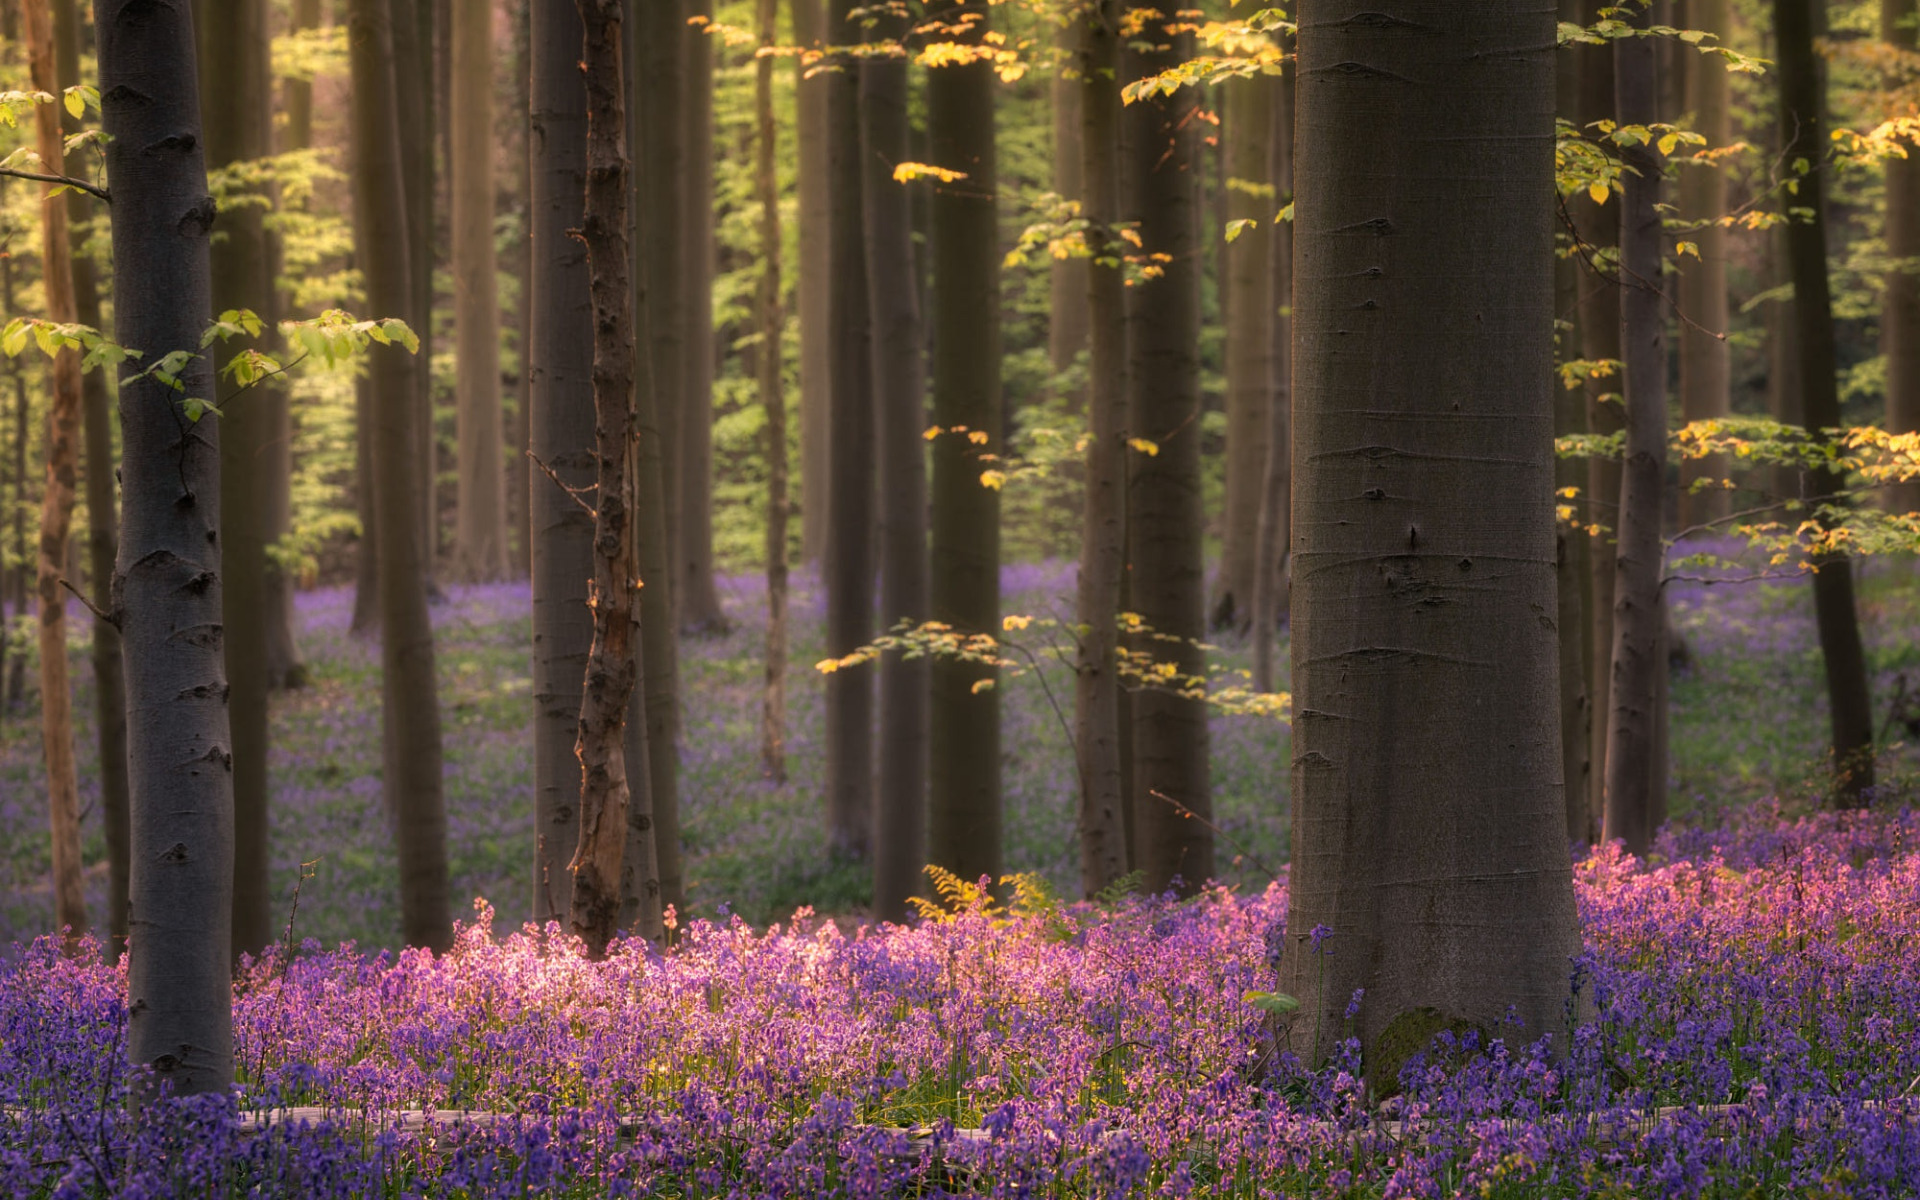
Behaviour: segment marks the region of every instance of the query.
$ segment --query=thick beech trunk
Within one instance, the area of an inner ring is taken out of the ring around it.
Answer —
[[[178,1094],[226,1092],[232,1079],[229,935],[233,849],[231,756],[224,680],[217,421],[185,424],[173,390],[149,376],[119,388],[124,526],[114,590],[123,639],[128,694],[131,825],[127,1054],[134,1066],[153,1069],[155,1083]],[[196,351],[211,315],[208,237],[214,218],[201,150],[193,29],[187,10],[132,0],[96,0],[95,17],[108,175],[112,190],[115,340],[154,360],[173,351]],[[213,395],[212,360],[191,358],[179,376],[188,396]]]
[[[266,462],[272,430],[271,415],[263,402],[272,385],[244,388],[223,375],[216,384],[221,424],[221,510],[225,639],[234,788],[234,856],[232,950],[236,963],[242,954],[259,955],[272,939],[270,875],[267,578],[269,533],[265,519]],[[218,20],[199,22],[205,147],[210,168],[262,158],[270,149],[271,80],[266,9],[260,0],[235,0]],[[273,281],[262,209],[243,202],[220,213],[211,254],[214,311],[247,310],[270,320],[273,309]],[[248,348],[267,349],[264,337],[251,345],[236,341],[216,343],[216,355],[223,359]]]
[[[494,237],[493,131],[492,114],[493,6],[490,0],[455,0],[448,37],[451,43],[450,170],[455,324],[457,344],[457,493],[455,556],[459,573],[472,580],[490,580],[504,577],[508,568],[507,507],[505,503],[499,357],[499,324]]]
[[[1082,895],[1091,896],[1115,883],[1129,868],[1124,816],[1127,799],[1123,769],[1117,623],[1125,568],[1126,445],[1124,247],[1113,231],[1119,216],[1119,11],[1117,0],[1101,0],[1086,16],[1081,38],[1079,91],[1082,210],[1089,222],[1090,260],[1084,273],[1088,352],[1087,408],[1089,439],[1086,453],[1083,526],[1076,613],[1080,628],[1075,697],[1080,796],[1078,814]]]
[[[435,88],[434,17],[437,0],[387,0],[392,10],[393,73],[407,236],[409,303],[404,314],[421,342],[411,378],[417,396],[412,404],[414,464],[407,473],[416,506],[419,567],[430,594],[437,590],[433,572],[438,548],[437,476],[438,462],[433,406],[433,327],[435,247]]]
[[[70,348],[59,351],[52,362],[45,483],[41,504],[36,582],[42,741],[47,777],[55,925],[74,940],[90,932],[82,886],[77,769],[74,746],[66,613],[66,556],[76,495],[82,399],[80,352]],[[67,203],[42,184],[41,223],[42,280],[48,320],[64,323],[76,321]],[[49,9],[40,3],[24,6],[25,40],[34,88],[59,95]],[[53,171],[65,162],[58,107],[39,104],[33,115],[40,161]]]
[[[1131,574],[1129,610],[1141,614],[1152,632],[1138,639],[1136,649],[1175,666],[1183,677],[1205,674],[1205,618],[1199,338],[1201,247],[1197,241],[1199,214],[1198,94],[1187,89],[1130,105],[1124,118],[1129,163],[1126,217],[1138,220],[1144,252],[1169,256],[1163,275],[1128,289],[1129,433],[1156,445],[1158,452],[1130,457],[1128,536]],[[1151,893],[1179,884],[1187,893],[1205,885],[1214,869],[1210,814],[1207,703],[1166,690],[1142,689],[1132,695],[1134,859]],[[1142,40],[1133,42],[1126,57],[1129,79],[1171,68],[1191,52],[1191,37],[1150,22]]]
[[[781,232],[777,170],[778,138],[772,87],[773,55],[759,56],[755,66],[756,171],[755,188],[760,210],[760,250],[762,270],[756,293],[757,323],[760,335],[757,359],[757,385],[764,414],[767,493],[765,549],[768,606],[761,727],[762,770],[778,785],[786,782],[786,700],[789,494],[786,402],[782,384],[784,319],[781,301]],[[759,45],[766,51],[777,45],[777,0],[756,0]]]
[[[891,176],[895,165],[909,160],[908,69],[905,59],[876,58],[862,65],[859,86],[865,261],[871,309],[879,503],[877,516],[880,575],[880,627],[888,630],[905,621],[917,626],[928,617],[929,572],[924,430],[927,426],[921,328],[915,274],[910,190]],[[874,915],[879,920],[904,922],[925,861],[929,736],[929,662],[893,651],[879,663],[879,751],[874,834]],[[876,40],[904,37],[908,24],[901,16],[886,16],[869,33]]]
[[[412,486],[418,464],[416,361],[403,347],[373,345],[368,352],[374,521],[378,548],[377,587],[381,646],[383,719],[383,793],[397,832],[402,931],[406,943],[444,950],[452,937],[447,874],[440,721],[436,685],[434,640],[428,616],[418,497]],[[409,226],[394,83],[393,24],[388,0],[351,0],[347,25],[351,66],[356,257],[365,273],[368,310],[379,315],[411,311]]]
[[[828,98],[832,77],[824,71],[809,76],[809,64],[796,59],[796,119],[799,262],[796,294],[800,347],[801,424],[801,561],[821,564],[828,531],[831,382],[831,342],[829,308],[830,240],[832,223],[829,178]],[[804,49],[821,45],[824,33],[823,0],[791,0],[795,43]]]
[[[945,434],[933,442],[930,615],[964,635],[1000,636],[1000,493],[981,484],[982,456],[1003,454],[998,285],[1000,258],[996,217],[995,75],[988,61],[929,69],[925,88],[930,160],[934,166],[965,173],[952,183],[935,182],[931,206],[933,423],[948,431],[964,426],[968,434]],[[931,861],[970,881],[1000,874],[1002,859],[1000,702],[993,668],[942,657],[932,667],[929,853]],[[929,14],[966,30],[955,40],[978,41],[988,32],[989,12],[983,0],[961,0]],[[971,440],[975,432],[987,435],[984,445]]]
[[[713,384],[716,345],[712,320],[712,293],[715,268],[713,107],[714,95],[712,37],[704,26],[689,23],[685,28],[684,114],[685,118],[684,231],[681,244],[685,259],[685,380],[680,421],[679,524],[674,539],[679,558],[676,571],[679,620],[686,629],[705,632],[725,632],[727,622],[716,585],[712,542],[713,456]],[[712,19],[714,0],[684,0],[686,17]]]
[[[1279,206],[1274,199],[1272,162],[1273,91],[1280,85],[1276,77],[1258,75],[1226,83],[1226,206],[1228,219],[1254,222],[1223,248],[1225,279],[1227,395],[1226,496],[1222,515],[1223,561],[1212,623],[1217,627],[1251,628],[1255,565],[1266,474],[1270,414],[1274,405],[1273,323],[1277,320],[1272,264],[1273,217]]]
[[[1351,1030],[1361,1039],[1371,1084],[1390,1089],[1402,1062],[1442,1029],[1476,1027],[1491,1035],[1517,1016],[1526,1041],[1566,1030],[1570,957],[1579,945],[1559,786],[1555,677],[1552,424],[1553,9],[1530,0],[1394,0],[1309,0],[1300,13],[1296,163],[1295,559],[1292,624],[1294,728],[1291,904],[1279,988],[1303,1001],[1285,1033],[1295,1053],[1318,1062]],[[1363,987],[1355,1020],[1343,1016]]]
[[[1920,432],[1920,147],[1908,145],[1908,156],[1889,158],[1885,165],[1885,239],[1887,255],[1892,261],[1885,280],[1880,319],[1883,350],[1886,356],[1886,428],[1894,433]],[[1881,39],[1911,54],[1920,43],[1920,9],[1913,0],[1881,0]],[[1912,481],[1890,488],[1886,502],[1891,512],[1902,513],[1920,510],[1920,481]]]
[[[1837,358],[1827,266],[1823,163],[1826,150],[1824,89],[1814,44],[1815,32],[1811,0],[1773,0],[1780,80],[1781,125],[1787,160],[1814,163],[1816,168],[1800,178],[1794,203],[1808,218],[1787,224],[1786,245],[1794,290],[1794,326],[1801,370],[1803,427],[1812,432],[1834,429],[1842,423],[1837,387]],[[1825,668],[1833,744],[1834,804],[1842,809],[1866,805],[1874,782],[1873,717],[1868,676],[1860,634],[1849,561],[1845,555],[1816,556],[1813,588],[1817,625]],[[1830,502],[1846,481],[1834,471],[1818,470],[1805,473],[1804,493],[1811,507]]]
[[[1683,422],[1723,418],[1731,411],[1730,353],[1728,344],[1727,231],[1715,223],[1678,235],[1697,244],[1699,257],[1681,256],[1679,264],[1681,418]],[[1706,137],[1710,149],[1719,149],[1730,143],[1729,76],[1718,60],[1689,55],[1685,72],[1686,107],[1692,114],[1692,128]],[[1731,512],[1731,492],[1717,483],[1727,478],[1729,463],[1723,455],[1682,461],[1679,522],[1682,529],[1723,519]],[[1711,222],[1728,211],[1726,176],[1718,165],[1688,163],[1679,174],[1679,216],[1686,222]],[[1685,26],[1717,35],[1724,41],[1731,31],[1728,0],[1689,0]],[[1691,489],[1696,480],[1715,481],[1715,486],[1696,492]]]

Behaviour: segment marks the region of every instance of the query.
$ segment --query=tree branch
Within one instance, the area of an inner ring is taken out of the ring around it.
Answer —
[[[111,203],[111,196],[108,190],[83,180],[70,176],[27,171],[9,167],[0,167],[0,176],[71,186],[88,193],[105,202]]]

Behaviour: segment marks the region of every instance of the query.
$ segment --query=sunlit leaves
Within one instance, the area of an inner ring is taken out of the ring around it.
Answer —
[[[892,177],[896,182],[905,183],[923,179],[933,179],[941,183],[951,183],[968,178],[968,172],[915,162],[903,162],[895,167]]]

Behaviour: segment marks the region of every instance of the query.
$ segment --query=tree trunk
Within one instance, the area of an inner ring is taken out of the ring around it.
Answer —
[[[581,774],[574,748],[593,624],[586,593],[592,570],[593,518],[563,487],[588,495],[596,480],[591,379],[593,324],[584,249],[570,233],[584,223],[586,160],[586,93],[579,69],[584,34],[580,14],[572,3],[540,3],[531,6],[530,63],[532,290],[528,371],[530,379],[530,452],[537,461],[528,498],[532,536],[535,825],[536,834],[532,913],[541,922],[560,920],[567,912],[572,884],[566,866],[578,841]]]
[[[451,939],[440,728],[433,637],[428,615],[417,493],[410,486],[418,464],[415,362],[403,347],[373,345],[368,352],[382,678],[383,722],[383,793],[397,830],[402,929],[405,942],[442,951]],[[379,315],[410,311],[417,297],[408,275],[415,260],[408,247],[409,225],[394,80],[407,69],[392,53],[393,12],[387,0],[351,0],[349,9],[356,256],[365,275],[368,310]]]
[[[636,9],[634,59],[638,92],[635,111],[645,117],[636,123],[640,223],[638,233],[643,269],[638,279],[658,302],[648,308],[647,346],[657,394],[656,409],[663,454],[668,575],[657,586],[671,596],[674,614],[683,610],[679,564],[681,419],[688,406],[688,329],[687,242],[692,225],[685,211],[688,172],[686,102],[687,32],[685,0],[655,0]]]
[[[1489,1037],[1517,1016],[1526,1040],[1566,1031],[1570,958],[1579,945],[1559,786],[1553,612],[1552,328],[1553,10],[1525,0],[1399,0],[1376,13],[1377,0],[1309,0],[1300,14],[1296,162],[1295,561],[1292,624],[1294,711],[1291,905],[1279,989],[1303,1001],[1287,1040],[1308,1063],[1319,1062],[1350,1030],[1360,1037],[1372,1086],[1391,1089],[1401,1064],[1441,1030],[1476,1027]],[[1342,1017],[1360,988],[1357,1021]]]
[[[29,405],[24,372],[17,358],[10,363],[14,394],[14,424],[12,472],[13,496],[11,528],[16,566],[12,572],[0,572],[11,577],[8,597],[15,617],[25,618],[28,603],[27,564],[29,558],[25,525],[27,504]],[[10,710],[18,706],[25,694],[25,652],[12,658],[5,680],[0,680],[4,708]],[[0,308],[13,312],[12,259],[11,255],[0,255]]]
[[[221,511],[226,670],[228,682],[234,796],[233,957],[260,954],[272,939],[269,830],[267,570],[268,533],[264,519],[265,461],[271,430],[270,413],[259,403],[268,387],[243,387],[224,375],[216,383],[221,425]],[[205,150],[210,168],[263,158],[270,150],[270,71],[265,7],[257,0],[234,0],[220,20],[199,22]],[[273,282],[262,209],[244,202],[220,214],[211,254],[214,311],[246,310],[271,317]],[[222,359],[245,350],[267,348],[265,339],[216,343],[214,353]]]
[[[760,249],[762,270],[757,291],[757,320],[760,336],[757,383],[766,422],[765,451],[768,480],[765,547],[768,606],[761,730],[762,769],[775,784],[786,783],[786,701],[789,490],[786,403],[782,388],[784,318],[781,303],[781,233],[777,168],[777,128],[772,90],[778,0],[757,0],[756,14],[761,55],[755,63],[756,166],[755,187],[760,209]]]
[[[831,402],[829,293],[831,216],[828,109],[831,76],[823,71],[809,78],[809,63],[796,59],[799,250],[796,296],[800,346],[802,562],[820,564],[827,541]],[[792,0],[794,40],[803,49],[822,44],[824,17],[823,0]]]
[[[1259,523],[1255,547],[1251,611],[1253,651],[1253,686],[1262,693],[1275,691],[1273,664],[1280,618],[1286,605],[1290,533],[1292,367],[1290,315],[1278,315],[1272,326],[1274,392],[1267,415],[1266,441]],[[1274,87],[1272,173],[1277,193],[1272,204],[1276,213],[1293,198],[1292,162],[1295,77],[1290,65]],[[1271,249],[1272,301],[1278,310],[1290,314],[1292,301],[1293,224],[1290,220],[1275,223]]]
[[[1205,596],[1201,478],[1201,406],[1198,349],[1201,257],[1197,178],[1204,164],[1197,142],[1198,93],[1189,89],[1133,103],[1127,110],[1128,217],[1138,220],[1143,251],[1170,256],[1162,276],[1129,289],[1129,433],[1158,447],[1130,458],[1128,531],[1131,575],[1130,610],[1139,613],[1153,632],[1137,639],[1136,650],[1174,665],[1182,676],[1204,675]],[[1134,861],[1151,893],[1178,885],[1188,893],[1204,885],[1213,873],[1206,703],[1168,690],[1142,689],[1132,695],[1135,830]],[[1135,41],[1127,54],[1127,77],[1136,79],[1171,67],[1191,53],[1191,36],[1148,25],[1149,42]]]
[[[1267,440],[1274,400],[1273,323],[1277,318],[1271,260],[1272,220],[1279,207],[1274,198],[1271,163],[1274,77],[1258,75],[1225,83],[1227,186],[1224,193],[1228,219],[1254,222],[1222,249],[1225,265],[1227,397],[1226,493],[1222,524],[1223,552],[1220,587],[1211,622],[1218,628],[1250,628],[1261,509],[1266,480]]]
[[[993,67],[984,60],[927,71],[926,106],[931,164],[963,173],[965,178],[932,184],[931,227],[934,424],[951,432],[933,442],[930,615],[964,635],[1000,635],[1000,519],[998,491],[982,485],[983,456],[1003,454],[998,286],[1000,259],[995,203],[997,189]],[[1000,702],[993,668],[943,657],[932,664],[929,859],[968,881],[999,876],[1002,860]],[[965,28],[958,41],[979,41],[988,31],[990,16],[983,0],[959,0],[928,15]],[[836,451],[847,448],[836,423]]]
[[[876,417],[881,627],[888,630],[905,621],[917,626],[927,618],[929,581],[924,431],[927,425],[920,317],[917,302],[910,190],[892,177],[894,166],[909,160],[908,70],[905,58],[873,58],[861,67],[859,84],[865,263],[873,326],[871,344]],[[929,663],[925,657],[907,658],[896,650],[879,662],[879,752],[874,835],[874,916],[881,921],[905,922],[925,862],[929,729]],[[883,16],[867,34],[876,41],[904,38],[908,31],[904,15]]]
[[[438,589],[433,577],[438,546],[437,481],[437,451],[433,407],[433,275],[435,264],[435,145],[434,0],[387,0],[392,12],[393,75],[407,241],[409,293],[404,315],[421,342],[410,376],[416,395],[409,407],[414,422],[412,440],[415,457],[406,477],[416,508],[418,566],[430,594]]]
[[[1811,0],[1773,0],[1780,80],[1781,123],[1787,162],[1805,161],[1816,166],[1798,179],[1794,205],[1807,211],[1807,219],[1788,223],[1786,239],[1794,291],[1794,325],[1801,369],[1803,428],[1816,433],[1841,426],[1835,341],[1827,269],[1823,163],[1826,151],[1824,88],[1815,51]],[[1815,556],[1813,594],[1828,691],[1833,745],[1834,804],[1842,809],[1867,805],[1874,782],[1873,721],[1870,692],[1848,558],[1843,554]],[[1832,503],[1846,481],[1834,471],[1807,471],[1803,487],[1810,508]]]
[[[1562,767],[1567,836],[1570,842],[1585,843],[1593,841],[1590,769],[1592,723],[1588,697],[1592,650],[1590,619],[1591,540],[1582,530],[1584,523],[1556,522],[1556,572]],[[1555,341],[1561,358],[1580,358],[1579,329],[1583,267],[1577,253],[1555,258],[1555,312],[1561,324]],[[1567,119],[1578,121],[1582,76],[1588,57],[1561,55],[1556,76],[1556,112]],[[1554,393],[1554,430],[1556,438],[1587,431],[1586,401],[1580,389],[1557,388]],[[1554,466],[1556,491],[1582,487],[1587,473],[1585,463],[1556,455]],[[1559,19],[1576,23],[1580,17],[1581,0],[1559,0]]]
[[[517,365],[514,380],[515,407],[510,426],[505,466],[509,530],[509,573],[515,579],[531,579],[532,537],[530,497],[534,474],[525,452],[530,447],[531,385],[529,361],[532,323],[532,244],[530,52],[531,0],[511,0],[509,12],[513,36],[513,74],[511,120],[513,128],[514,201],[518,216],[516,245],[511,259],[518,286],[514,331]]]
[[[1126,447],[1124,245],[1112,231],[1119,217],[1119,13],[1117,0],[1103,0],[1087,14],[1078,41],[1081,48],[1079,90],[1082,213],[1088,221],[1090,260],[1084,275],[1088,341],[1087,442],[1082,540],[1076,612],[1080,633],[1075,695],[1080,794],[1078,816],[1082,894],[1091,897],[1118,881],[1129,869],[1125,837],[1117,625],[1125,566]]]
[[[74,746],[66,620],[65,559],[76,492],[82,397],[80,352],[67,347],[53,357],[46,465],[39,529],[37,583],[42,739],[47,771],[55,925],[73,942],[90,932],[82,884],[77,771]],[[42,184],[41,223],[42,280],[48,320],[68,324],[76,321],[67,204]],[[53,38],[47,5],[29,4],[24,6],[25,40],[34,88],[59,95]],[[48,171],[58,170],[65,162],[58,107],[38,104],[34,112],[37,150]]]
[[[225,1094],[232,1079],[230,938],[233,813],[226,684],[222,666],[222,602],[219,515],[220,472],[217,421],[185,424],[171,388],[152,377],[130,378],[119,390],[124,525],[114,589],[123,638],[128,696],[131,827],[127,1054],[132,1065],[153,1070],[152,1083],[178,1094]],[[115,340],[154,361],[173,351],[196,351],[211,314],[208,236],[214,220],[200,145],[193,28],[187,9],[125,0],[96,0],[95,20],[108,176],[112,186]],[[209,356],[190,357],[179,376],[187,396],[212,396],[215,378]]]
[[[876,451],[869,304],[864,247],[857,59],[842,55],[830,80],[828,98],[829,171],[832,257],[829,294],[831,420],[835,457],[849,463],[873,463]],[[826,678],[826,805],[830,837],[836,850],[864,858],[868,850],[873,819],[873,670],[865,664],[834,671]],[[845,657],[873,636],[874,480],[866,470],[835,471],[827,482],[831,529],[824,549],[827,599],[826,651],[830,657]],[[831,0],[828,42],[842,47],[863,41],[864,33],[852,17],[851,0]]]
[[[494,14],[492,0],[457,0],[448,33],[451,44],[450,159],[455,323],[457,343],[457,503],[455,549],[460,574],[471,580],[494,580],[507,574],[507,523],[502,455],[503,442],[494,225],[492,82]]]
[[[1726,230],[1717,224],[1709,224],[1678,236],[1698,245],[1698,259],[1683,255],[1679,260],[1681,421],[1685,422],[1723,418],[1731,411],[1729,346],[1723,338],[1729,327]],[[1685,77],[1686,108],[1692,112],[1693,128],[1706,137],[1709,148],[1720,149],[1731,141],[1728,72],[1715,60],[1690,55]],[[1691,489],[1696,480],[1725,481],[1730,466],[1724,455],[1682,461],[1679,522],[1682,529],[1724,519],[1731,512],[1731,491],[1718,485],[1696,492]],[[1680,173],[1679,216],[1687,222],[1711,222],[1727,212],[1726,177],[1717,165],[1690,163]],[[1690,0],[1686,26],[1725,37],[1731,32],[1728,0]]]
[[[686,151],[683,252],[686,257],[686,371],[680,423],[679,524],[675,542],[680,558],[678,577],[679,618],[685,628],[703,632],[724,632],[728,624],[715,582],[712,535],[713,449],[713,381],[716,345],[712,323],[712,287],[715,268],[712,40],[704,24],[686,27],[685,95]],[[687,16],[712,19],[714,0],[685,0]]]
[[[366,635],[378,626],[378,532],[375,518],[372,444],[373,434],[373,412],[368,378],[363,374],[355,381],[355,471],[354,500],[360,531],[355,553],[355,590],[349,630],[356,635]]]
[[[115,624],[95,618],[92,625],[97,750],[104,834],[108,857],[107,953],[117,960],[126,942],[128,803],[126,752],[126,699],[120,634]],[[88,568],[95,607],[111,608],[110,587],[118,541],[113,434],[107,372],[98,370],[83,374],[81,396],[86,461],[85,482],[88,511]],[[97,329],[103,324],[95,264],[85,247],[84,223],[93,216],[93,199],[73,190],[67,200],[76,320]],[[61,89],[82,82],[79,69],[79,23],[74,0],[56,0],[53,9],[56,69]],[[87,164],[82,150],[66,157],[66,173],[81,178]],[[69,115],[62,125],[68,135],[79,132],[80,123]],[[4,641],[4,617],[0,617],[0,641]],[[0,680],[0,700],[4,699],[4,682]]]
[[[1889,158],[1885,165],[1885,241],[1888,256],[1892,261],[1885,279],[1881,318],[1882,345],[1886,358],[1886,428],[1894,433],[1920,432],[1920,148],[1908,145],[1908,156]],[[1911,54],[1920,42],[1915,0],[1881,0],[1881,38]],[[1890,512],[1903,513],[1920,509],[1920,481],[1910,481],[1890,488],[1886,500]]]
[[[1089,345],[1088,279],[1089,261],[1080,257],[1067,257],[1052,261],[1049,274],[1048,343],[1050,365],[1059,388],[1058,377],[1070,370]],[[1050,105],[1052,121],[1052,190],[1065,200],[1082,201],[1084,216],[1083,113],[1083,81],[1057,69],[1050,83]],[[1079,56],[1085,21],[1073,19],[1058,35],[1057,44],[1069,63]],[[1083,386],[1073,389],[1076,410],[1084,402],[1087,389]]]
[[[582,772],[578,847],[572,865],[571,927],[595,958],[602,957],[619,925],[629,797],[624,734],[629,705],[635,687],[638,615],[632,520],[634,486],[628,473],[633,435],[634,348],[628,252],[628,160],[626,149],[621,0],[577,0],[585,35],[583,57],[587,102],[587,163],[585,214],[580,233],[588,258],[593,333],[592,386],[595,417],[596,474],[592,581],[589,597],[594,629],[586,670],[576,749]]]
[[[311,78],[288,77],[283,83],[282,102],[286,120],[283,147],[288,150],[306,149],[312,144],[312,111],[313,87]],[[321,0],[293,0],[290,17],[290,32],[296,33],[319,28]]]
[[[1788,243],[1789,227],[1783,223],[1775,226],[1767,236],[1768,278],[1771,288],[1785,285],[1789,294],[1768,303],[1765,321],[1768,351],[1768,413],[1776,420],[1791,425],[1804,425],[1804,396],[1795,329],[1796,308],[1791,293],[1792,276]],[[1770,486],[1778,498],[1801,498],[1802,474],[1796,466],[1781,464],[1772,468]],[[1798,202],[1794,196],[1783,197],[1782,209]]]

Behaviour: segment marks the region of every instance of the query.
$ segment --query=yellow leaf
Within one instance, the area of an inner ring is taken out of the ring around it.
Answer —
[[[65,107],[69,114],[76,119],[82,118],[85,110],[85,101],[83,96],[76,88],[65,93]]]
[[[981,473],[980,481],[983,486],[996,491],[1001,489],[1005,481],[1005,473],[997,470],[989,470]]]
[[[894,182],[905,183],[924,178],[933,178],[942,183],[951,183],[968,177],[966,172],[915,162],[902,162],[894,168],[893,176]]]
[[[1009,632],[1028,628],[1033,620],[1030,616],[1011,614],[1003,617],[1003,631]]]
[[[1128,439],[1128,445],[1133,449],[1150,457],[1157,456],[1159,448],[1156,443],[1147,439],[1137,437]]]
[[[1670,156],[1678,144],[1678,136],[1673,133],[1668,133],[1660,138],[1657,144],[1659,152],[1664,156]]]
[[[1610,190],[1604,182],[1597,182],[1590,185],[1588,191],[1591,199],[1597,204],[1605,204],[1610,194]]]
[[[841,663],[835,658],[826,658],[816,662],[815,669],[823,674],[832,673],[838,669]]]
[[[934,425],[927,428],[922,435],[925,440],[930,442],[934,440],[942,433],[942,429],[938,425]]]
[[[986,445],[990,439],[987,432],[982,430],[975,430],[968,433],[968,438],[969,442],[979,445]]]
[[[991,678],[983,678],[975,681],[972,685],[970,690],[971,694],[979,694],[982,692],[990,690],[994,687],[995,680]]]

